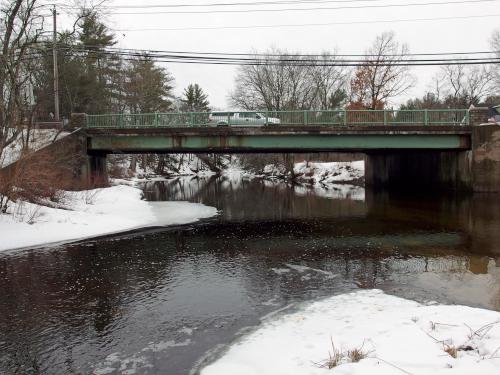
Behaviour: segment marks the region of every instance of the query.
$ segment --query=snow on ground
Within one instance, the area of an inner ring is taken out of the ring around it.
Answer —
[[[234,182],[251,179],[255,177],[255,174],[252,172],[244,169],[239,158],[233,156],[224,166],[221,175],[227,179]]]
[[[326,374],[347,375],[397,375],[408,374],[417,375],[444,374],[451,375],[466,374],[497,375],[500,368],[500,313],[486,310],[462,306],[426,305],[385,294],[377,290],[366,290],[333,297],[307,305],[299,311],[265,321],[261,328],[245,337],[231,347],[221,358],[202,370],[200,375],[322,375]],[[332,342],[337,352],[346,354],[348,350],[359,349],[368,355],[355,364],[343,355],[339,355],[339,365],[330,370],[322,367],[333,353]],[[458,349],[455,359],[451,354],[454,349]]]
[[[59,130],[53,129],[40,129],[38,130],[33,130],[30,136],[29,149],[33,151],[36,151],[41,149],[52,143],[57,134],[57,139],[61,139],[71,133],[67,132],[62,132],[58,135]],[[22,149],[22,137],[26,135],[26,130],[24,133],[19,135],[16,141],[15,141],[8,146],[6,148],[0,157],[0,168],[5,167],[10,164],[18,160],[20,156]]]
[[[116,186],[108,188],[79,192],[65,192],[66,209],[61,209],[46,207],[25,203],[12,206],[10,215],[0,215],[0,251],[10,249],[39,246],[50,243],[70,241],[121,232],[145,227],[184,224],[213,216],[218,213],[215,208],[193,203],[183,202],[148,202],[141,200],[142,194],[141,190],[130,186]]]
[[[295,163],[294,168],[294,172],[296,181],[302,183],[316,185],[327,185],[336,183],[353,181],[363,179],[365,172],[365,168],[364,161],[354,161],[352,162],[307,162]],[[284,165],[269,164],[264,167],[260,176],[272,179],[280,179],[290,177]]]
[[[364,161],[355,161],[353,162],[330,162],[326,163],[312,162],[308,162],[296,163],[294,167],[294,172],[298,180],[315,184],[329,184],[341,181],[351,181],[360,179],[364,177],[365,168]]]

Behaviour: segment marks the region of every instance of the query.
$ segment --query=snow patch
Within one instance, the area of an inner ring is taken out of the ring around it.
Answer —
[[[186,224],[217,215],[217,209],[202,204],[183,202],[147,202],[142,199],[142,190],[128,186],[113,186],[113,187],[80,192],[65,192],[67,203],[64,208],[53,208],[26,203],[21,204],[22,210],[15,206],[11,208],[10,215],[0,215],[0,231],[2,239],[0,243],[0,251],[10,249],[38,246],[58,242],[64,242],[127,231],[147,227]],[[28,217],[31,224],[25,222]]]
[[[385,294],[377,290],[367,290],[337,296],[309,304],[299,311],[265,321],[261,328],[230,347],[222,357],[202,370],[200,375],[292,375],[296,374],[321,375],[330,373],[350,375],[390,375],[411,374],[415,375],[444,374],[454,375],[475,373],[484,375],[497,374],[500,367],[500,313],[486,310],[462,306],[426,305]],[[346,359],[331,371],[320,366],[332,351],[331,342],[339,349],[345,351],[360,348],[369,354],[356,364]],[[458,348],[456,358],[444,351],[448,347]]]
[[[365,168],[364,161],[355,161],[353,162],[332,162],[324,163],[310,162],[296,163],[294,167],[294,172],[298,181],[308,182],[314,184],[331,184],[336,182],[357,180],[363,178],[365,173]]]
[[[93,372],[94,375],[118,374],[130,374],[143,373],[148,369],[154,369],[153,361],[148,359],[153,354],[163,352],[171,348],[175,348],[188,346],[192,343],[190,339],[181,342],[177,342],[172,340],[168,341],[161,341],[157,343],[149,343],[148,346],[138,352],[128,356],[123,355],[119,353],[113,353],[107,356],[102,363],[97,364],[97,365]]]
[[[300,273],[302,273],[310,271],[318,273],[325,275],[329,278],[333,278],[338,276],[330,272],[306,266],[300,265],[286,264],[287,267]]]

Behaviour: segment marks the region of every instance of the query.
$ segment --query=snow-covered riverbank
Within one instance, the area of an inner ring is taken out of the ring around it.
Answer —
[[[115,186],[109,188],[80,192],[64,192],[64,209],[58,208],[53,208],[26,203],[19,205],[12,205],[10,215],[0,215],[0,251],[19,248],[39,246],[46,244],[71,241],[122,232],[147,227],[185,224],[216,215],[217,209],[200,204],[184,202],[147,202],[141,199],[142,193],[140,189],[128,186]]]
[[[358,184],[364,182],[365,168],[364,161],[341,162],[302,162],[294,164],[294,181],[298,183],[310,185],[329,185],[343,183]],[[284,165],[269,164],[261,171],[257,173],[257,176],[270,179],[291,179],[291,173],[287,171]]]
[[[201,375],[304,375],[342,374],[357,375],[385,375],[474,374],[489,375],[497,374],[500,367],[500,312],[461,306],[427,305],[387,295],[377,290],[367,290],[337,296],[310,304],[297,312],[265,321],[262,327],[235,344],[218,360],[201,371]],[[336,365],[329,371],[328,364]]]

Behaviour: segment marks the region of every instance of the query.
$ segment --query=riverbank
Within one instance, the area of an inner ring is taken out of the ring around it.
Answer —
[[[231,374],[262,375],[327,374],[329,369],[336,374],[362,375],[369,374],[409,374],[413,375],[442,374],[497,374],[500,366],[500,313],[492,311],[463,306],[423,305],[416,302],[388,295],[378,290],[367,290],[344,294],[309,304],[298,312],[266,320],[262,327],[235,344],[218,360],[201,371],[201,375],[227,375]]]
[[[10,205],[8,214],[0,216],[0,230],[1,236],[0,251],[22,248],[40,246],[53,243],[67,242],[128,231],[141,228],[185,224],[214,216],[218,211],[214,208],[199,204],[184,202],[147,202],[142,199],[142,191],[134,187],[121,185],[102,189],[98,189],[79,192],[62,192],[61,202],[56,206],[48,207],[24,202]]]

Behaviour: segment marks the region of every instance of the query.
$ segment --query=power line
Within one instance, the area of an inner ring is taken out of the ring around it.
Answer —
[[[159,50],[134,49],[118,47],[107,47],[104,49],[111,51],[124,51],[142,54],[168,54],[191,55],[202,55],[225,56],[239,56],[262,57],[281,57],[285,55],[287,56],[304,57],[356,57],[373,57],[379,55],[371,54],[330,54],[326,53],[318,54],[310,54],[290,53],[286,54],[258,53],[240,53],[218,52],[183,51]],[[469,55],[492,54],[500,54],[500,51],[473,51],[465,52],[442,52],[420,53],[406,53],[405,56],[445,56],[449,55],[453,56],[458,55]],[[81,45],[75,46],[67,44],[63,47],[73,49],[86,49],[89,51],[97,51],[102,47],[93,45]],[[382,57],[389,57],[400,56],[399,54],[395,55],[391,55],[387,54]]]
[[[339,25],[350,25],[367,24],[390,23],[415,22],[428,21],[457,20],[483,18],[500,17],[500,14],[490,14],[486,15],[454,16],[446,17],[424,18],[396,19],[382,20],[349,21],[341,22],[314,23],[296,24],[283,24],[261,25],[224,26],[190,27],[168,28],[149,28],[127,29],[109,29],[118,32],[135,32],[158,31],[179,31],[204,30],[242,29],[265,28],[275,28],[286,27],[290,28],[297,27],[332,26]]]
[[[300,4],[309,4],[332,3],[351,3],[374,2],[385,1],[383,0],[285,0],[283,1],[272,1],[250,2],[217,3],[199,4],[157,4],[135,5],[106,5],[99,7],[102,9],[140,9],[163,8],[193,8],[216,7],[248,6],[277,5]],[[64,6],[69,9],[79,9],[78,7],[70,6]]]
[[[357,61],[334,60],[330,61],[303,62],[299,61],[295,62],[288,60],[278,61],[280,60],[256,60],[252,61],[232,60],[210,59],[199,59],[195,57],[189,57],[182,59],[173,57],[149,56],[141,56],[129,54],[101,53],[97,56],[91,58],[105,60],[118,58],[123,61],[134,62],[140,61],[144,59],[159,63],[175,63],[186,64],[209,65],[253,66],[281,66],[285,65],[307,67],[330,67],[334,66],[343,67],[378,66],[408,66],[415,67],[438,66],[465,65],[488,65],[500,63],[500,58],[478,59],[473,61],[453,60],[435,60],[431,62],[426,62],[414,60],[404,60],[400,61],[386,60],[375,62],[361,60]],[[29,60],[39,60],[40,55],[47,55],[44,53],[23,56],[22,59]],[[87,57],[78,55],[71,51],[64,51],[63,53],[66,57],[70,56],[84,58]]]
[[[299,58],[295,55],[286,55],[279,58],[252,58],[211,56],[189,55],[182,55],[151,53],[147,54],[140,50],[124,50],[116,49],[112,50],[104,49],[92,49],[81,47],[63,47],[65,53],[75,56],[82,54],[90,53],[97,55],[90,57],[107,59],[119,57],[126,61],[137,61],[143,59],[147,59],[158,62],[193,64],[234,65],[283,65],[306,66],[364,66],[368,65],[389,66],[426,66],[449,65],[483,65],[500,63],[500,57],[460,58],[416,59],[408,59],[403,56],[397,59],[386,58],[392,56],[383,56],[379,59],[374,60],[366,59],[309,59]]]
[[[385,4],[381,5],[342,6],[334,7],[322,7],[300,8],[279,8],[257,9],[212,10],[167,11],[145,12],[112,12],[116,15],[147,15],[168,14],[172,15],[179,14],[203,14],[226,13],[241,13],[272,12],[304,11],[322,10],[320,11],[330,10],[359,9],[378,9],[383,8],[406,7],[432,6],[439,5],[476,4],[474,3],[495,2],[499,0],[461,0],[459,1],[438,1],[422,3]]]

